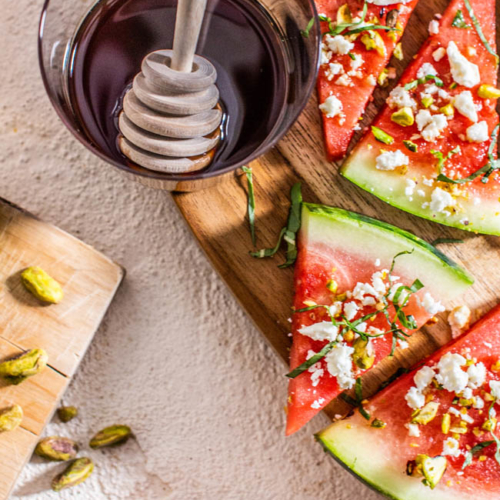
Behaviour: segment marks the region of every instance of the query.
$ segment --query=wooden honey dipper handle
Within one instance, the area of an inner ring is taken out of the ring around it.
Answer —
[[[171,65],[171,69],[181,72],[190,73],[193,67],[193,60],[197,44],[205,11],[207,0],[178,0],[173,47],[173,53]]]

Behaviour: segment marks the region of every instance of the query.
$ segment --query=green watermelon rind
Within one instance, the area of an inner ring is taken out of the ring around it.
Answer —
[[[393,172],[389,173],[375,169],[376,155],[373,151],[361,151],[361,146],[354,150],[352,154],[342,167],[340,171],[341,175],[356,185],[392,206],[419,217],[448,226],[475,233],[494,235],[500,235],[500,203],[482,199],[481,205],[475,206],[472,202],[465,200],[461,203],[466,207],[464,212],[447,217],[442,214],[420,207],[425,200],[416,196],[412,202],[406,196],[403,182],[412,176],[399,176]],[[466,217],[470,223],[466,226],[460,221]],[[394,185],[393,191],[388,193],[388,186]],[[429,189],[425,188],[426,194],[430,195]]]
[[[345,224],[357,224],[366,228],[376,229],[385,233],[388,238],[397,240],[408,243],[411,246],[415,246],[431,255],[428,257],[433,257],[438,259],[440,264],[453,274],[456,279],[467,286],[474,284],[474,278],[464,269],[441,252],[436,248],[427,242],[409,232],[387,223],[364,215],[338,208],[334,208],[322,205],[307,203],[303,203],[303,210],[308,212],[303,214],[303,222],[308,215],[324,217],[333,221],[341,221]]]

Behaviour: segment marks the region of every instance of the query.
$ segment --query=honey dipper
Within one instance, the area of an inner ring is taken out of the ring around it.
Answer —
[[[147,55],[142,62],[141,71],[134,79],[131,89],[125,94],[122,111],[119,117],[119,146],[122,153],[135,163],[148,169],[168,173],[180,173],[198,170],[207,166],[213,158],[213,150],[219,141],[222,112],[218,104],[219,92],[215,84],[217,77],[216,69],[211,62],[195,53],[207,0],[179,0],[177,9],[173,50],[157,50]]]

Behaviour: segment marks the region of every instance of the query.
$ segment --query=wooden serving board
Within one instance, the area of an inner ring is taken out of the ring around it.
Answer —
[[[338,166],[325,160],[317,98],[315,92],[302,115],[284,139],[270,152],[251,165],[254,173],[256,200],[256,230],[259,248],[274,246],[281,227],[285,226],[289,205],[289,190],[295,182],[302,182],[303,200],[335,206],[363,213],[403,228],[430,242],[440,237],[465,239],[464,244],[442,245],[441,250],[472,273],[476,279],[476,283],[460,303],[467,303],[477,318],[500,300],[500,238],[478,236],[421,219],[394,208],[352,184],[338,174]],[[246,216],[247,201],[245,176],[239,176],[222,185],[202,192],[174,195],[174,199],[199,242],[216,269],[282,359],[287,362],[291,340],[289,336],[293,285],[293,270],[276,268],[285,259],[283,250],[272,259],[262,260],[253,259],[247,254],[252,247]],[[410,348],[383,362],[364,377],[363,384],[368,396],[400,366],[409,367],[451,338],[446,314],[442,314],[437,325],[425,327],[412,338]],[[447,0],[420,0],[403,37],[404,61],[392,60],[391,64],[398,69],[398,78],[428,35],[427,28],[435,13],[442,13],[447,5]],[[378,89],[362,123],[366,127],[383,104],[391,88],[396,85],[397,80],[388,89]],[[330,416],[343,413],[348,408],[340,399],[327,406],[326,412]]]
[[[32,348],[40,347],[48,351],[49,365],[44,371],[16,386],[0,382],[0,409],[17,403],[23,408],[24,418],[20,427],[14,431],[0,434],[0,500],[8,497],[18,475],[29,458],[45,426],[56,409],[62,395],[78,366],[125,274],[122,268],[94,249],[55,227],[40,220],[0,199],[0,360],[8,359]],[[61,283],[65,294],[63,301],[56,305],[44,305],[26,291],[20,280],[20,271],[32,265],[40,266]]]

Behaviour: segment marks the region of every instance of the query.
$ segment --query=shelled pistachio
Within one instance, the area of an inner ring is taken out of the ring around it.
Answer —
[[[97,433],[94,437],[90,440],[89,445],[91,448],[96,449],[108,446],[123,444],[131,437],[132,433],[130,427],[123,425],[114,425],[106,428]]]
[[[70,421],[75,418],[78,414],[78,409],[74,406],[63,406],[57,409],[57,414],[59,418],[62,422],[66,423]]]
[[[63,299],[64,294],[60,284],[40,267],[33,266],[24,270],[21,274],[21,279],[26,289],[42,302],[57,304]]]
[[[94,469],[94,465],[91,459],[86,457],[73,460],[64,471],[53,479],[52,484],[52,488],[54,491],[58,491],[78,485],[87,479],[92,473]]]
[[[36,348],[38,349],[32,349],[22,354],[4,362],[0,363],[0,377],[12,384],[16,385],[22,382],[27,378],[35,375],[41,372],[46,367],[48,360],[48,354],[42,349]]]
[[[18,405],[13,405],[0,410],[0,432],[6,432],[15,430],[21,423],[23,419],[23,412],[22,408]]]

